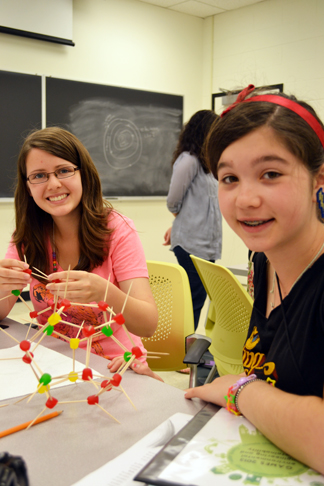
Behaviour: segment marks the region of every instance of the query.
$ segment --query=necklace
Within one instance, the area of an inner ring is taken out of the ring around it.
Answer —
[[[57,272],[57,262],[56,253],[55,242],[54,225],[54,220],[53,223],[53,236],[52,240],[53,240],[52,254],[53,268],[53,272]]]
[[[321,247],[315,256],[312,260],[305,268],[297,278],[294,282],[289,291],[290,292],[295,285],[304,274],[313,264],[318,258],[324,248],[324,242]],[[273,277],[273,281],[271,291],[270,289],[269,293],[274,295],[270,304],[271,308],[271,310],[274,308],[275,302],[274,303],[275,298],[274,294],[275,286],[276,275],[276,271],[274,271]]]

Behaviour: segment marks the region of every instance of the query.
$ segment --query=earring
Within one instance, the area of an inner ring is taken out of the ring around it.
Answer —
[[[316,195],[318,206],[321,212],[321,217],[324,218],[324,194],[322,188],[321,188],[317,191]]]

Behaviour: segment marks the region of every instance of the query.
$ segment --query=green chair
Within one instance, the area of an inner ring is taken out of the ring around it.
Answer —
[[[209,349],[214,358],[215,366],[207,378],[206,382],[211,382],[217,370],[219,375],[232,374],[239,374],[243,372],[242,357],[242,353],[248,330],[253,304],[253,300],[235,276],[227,268],[191,255],[192,260],[205,288],[210,300],[210,304],[205,327],[206,336],[212,340]],[[202,335],[200,339],[205,339]],[[185,363],[189,361],[184,360]]]

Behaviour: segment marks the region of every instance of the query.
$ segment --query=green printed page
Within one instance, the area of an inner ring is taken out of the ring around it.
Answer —
[[[291,457],[279,449],[267,439],[247,420],[243,416],[238,417],[231,414],[225,409],[220,409],[196,435],[164,471],[159,477],[159,479],[182,484],[201,486],[217,485],[226,486],[244,485],[267,486],[298,486],[298,484],[306,484],[312,486],[324,486],[324,477]]]

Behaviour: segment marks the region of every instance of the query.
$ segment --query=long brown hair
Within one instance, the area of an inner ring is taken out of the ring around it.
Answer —
[[[109,236],[112,232],[107,229],[107,219],[113,208],[102,196],[101,184],[98,172],[88,151],[78,139],[71,133],[59,127],[52,127],[31,132],[25,139],[18,158],[17,177],[17,183],[15,193],[15,207],[16,229],[13,235],[13,241],[17,248],[19,256],[23,261],[24,254],[30,267],[35,267],[47,274],[51,272],[49,258],[47,249],[48,241],[52,234],[53,222],[51,215],[39,208],[29,193],[26,180],[26,159],[31,149],[36,148],[70,162],[81,169],[80,172],[82,184],[82,196],[80,204],[80,218],[78,234],[80,247],[80,259],[75,269],[89,271],[102,264],[109,252]]]

